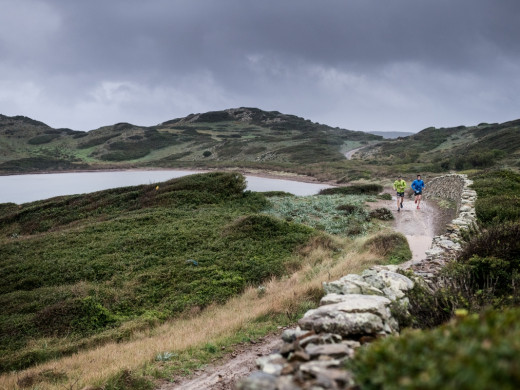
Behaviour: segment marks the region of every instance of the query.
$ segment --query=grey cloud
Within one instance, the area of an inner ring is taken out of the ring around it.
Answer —
[[[57,107],[69,107],[67,118],[72,117],[82,128],[111,119],[151,121],[157,115],[156,122],[196,111],[226,108],[228,104],[257,106],[293,113],[346,127],[365,122],[365,130],[375,126],[383,130],[385,123],[411,130],[423,120],[487,120],[477,117],[486,104],[498,104],[487,112],[491,118],[514,119],[514,106],[520,103],[512,89],[519,86],[520,42],[520,3],[516,0],[445,0],[429,1],[407,0],[286,0],[282,1],[210,0],[152,0],[148,1],[128,0],[73,2],[60,0],[34,1],[0,1],[4,14],[13,13],[8,27],[0,28],[0,86],[34,83],[34,101],[13,103],[0,95],[0,105],[27,110],[16,114],[46,113],[48,117],[59,115]],[[100,91],[118,83],[128,91],[104,95]],[[474,109],[449,110],[449,106],[462,106],[461,100],[473,102]],[[411,107],[415,109],[408,119],[394,113]],[[94,112],[86,119],[89,108],[99,114],[94,122]],[[134,111],[140,105],[145,108],[140,116]],[[376,119],[372,112],[379,112],[382,117]],[[32,108],[39,101],[43,101],[38,109]]]

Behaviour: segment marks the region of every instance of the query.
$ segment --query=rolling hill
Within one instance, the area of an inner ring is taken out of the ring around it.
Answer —
[[[410,136],[380,143],[366,147],[358,156],[367,162],[375,163],[383,165],[392,164],[407,164],[416,165],[420,162],[426,170],[433,172],[441,172],[449,170],[459,170],[490,167],[498,163],[518,167],[520,162],[520,119],[499,124],[491,124],[483,123],[472,127],[461,126],[449,128],[438,128],[430,127]]]
[[[94,169],[120,167],[137,167],[217,166],[240,163],[252,165],[260,163],[284,163],[288,164],[315,163],[326,161],[340,161],[344,159],[343,151],[378,140],[382,137],[365,133],[335,128],[312,122],[296,116],[264,111],[254,108],[238,108],[192,115],[167,121],[156,126],[144,127],[126,123],[120,123],[85,132],[66,129],[54,129],[41,122],[23,116],[9,117],[0,115],[0,172],[20,172],[48,170]]]

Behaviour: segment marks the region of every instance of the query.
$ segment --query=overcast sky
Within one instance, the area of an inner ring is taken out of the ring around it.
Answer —
[[[0,113],[7,115],[25,115],[53,126],[87,130],[119,122],[150,125],[194,113],[244,106],[298,115],[317,122],[354,130],[417,131],[430,126],[474,125],[483,122],[502,122],[520,118],[520,0],[139,0],[0,0]]]

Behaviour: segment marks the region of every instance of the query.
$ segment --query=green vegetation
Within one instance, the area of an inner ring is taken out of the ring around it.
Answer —
[[[376,195],[383,191],[383,186],[379,184],[352,184],[354,185],[347,186],[327,188],[320,190],[319,195],[332,195],[336,194],[347,195]]]
[[[212,303],[223,303],[249,285],[257,285],[270,278],[284,275],[288,266],[294,268],[294,251],[313,235],[312,229],[258,213],[269,204],[263,195],[246,191],[244,176],[225,172],[189,176],[158,184],[114,189],[86,195],[62,197],[15,207],[8,205],[0,209],[0,227],[2,255],[0,259],[0,305],[1,371],[18,369],[110,340],[125,340],[134,331],[195,308],[202,308]]]
[[[450,128],[427,128],[418,133],[408,137],[377,144],[366,149],[365,163],[380,165],[390,165],[400,172],[426,171],[433,172],[444,172],[449,170],[480,169],[492,167],[499,162],[509,164],[513,166],[518,163],[518,153],[520,149],[520,120],[498,124],[482,124],[471,127],[461,126]]]
[[[21,117],[0,117],[0,144],[4,153],[0,160],[8,165],[0,165],[0,170],[27,171],[27,164],[23,165],[24,159],[37,159],[43,157],[42,150],[35,147],[44,144],[49,148],[57,148],[63,151],[63,156],[57,160],[74,161],[95,169],[116,165],[120,167],[221,167],[238,166],[255,168],[259,165],[266,169],[297,171],[305,168],[301,163],[315,165],[326,163],[342,163],[345,159],[342,153],[345,145],[354,144],[361,145],[380,140],[380,136],[331,127],[274,111],[268,112],[253,108],[236,109],[198,114],[165,122],[154,127],[141,127],[126,123],[120,123],[87,132],[77,132],[67,129],[52,129],[42,123]],[[37,160],[32,160],[31,170],[53,169],[52,165],[39,166]],[[56,162],[56,169],[61,169]]]
[[[477,191],[478,195],[476,206],[476,211],[479,221],[483,226],[487,226],[508,221],[520,220],[520,174],[511,171],[503,170],[498,171],[487,171],[478,173],[471,178],[474,180],[473,188]]]
[[[367,240],[364,245],[364,249],[369,250],[383,257],[386,263],[391,264],[399,264],[409,260],[413,257],[406,238],[403,234],[395,232],[382,232]]]
[[[503,312],[488,311],[478,315],[471,315],[432,330],[420,332],[414,331],[405,332],[401,337],[389,337],[358,351],[355,359],[351,361],[350,367],[362,389],[370,390],[445,389],[453,390],[516,389],[520,387],[520,373],[518,366],[520,355],[520,309],[510,309]]]
[[[272,205],[266,212],[270,214],[289,221],[307,225],[326,232],[332,234],[353,236],[365,233],[371,227],[369,214],[363,206],[368,197],[361,195],[324,195],[322,196],[290,197],[285,196],[279,197],[269,197]]]

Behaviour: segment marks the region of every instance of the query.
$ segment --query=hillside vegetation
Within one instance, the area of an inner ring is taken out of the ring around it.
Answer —
[[[518,168],[520,152],[520,120],[496,124],[482,123],[476,126],[461,126],[449,128],[428,128],[412,135],[395,139],[384,139],[378,135],[332,127],[278,112],[243,107],[239,108],[190,115],[149,127],[120,123],[85,132],[66,129],[54,129],[41,122],[29,118],[0,116],[0,173],[15,173],[64,170],[144,168],[236,168],[291,172],[343,183],[364,179],[379,181],[398,172],[406,174],[419,172],[440,173],[452,170],[481,169],[499,165]],[[351,160],[346,160],[344,152],[364,146]]]
[[[298,251],[329,228],[343,236],[355,236],[366,232],[372,225],[364,206],[367,195],[352,195],[345,197],[323,195],[315,198],[301,198],[306,204],[305,212],[294,208],[289,214],[279,213],[292,202],[301,204],[298,197],[267,197],[262,194],[245,191],[245,179],[241,174],[217,172],[188,176],[158,184],[112,189],[84,195],[64,196],[20,205],[0,204],[0,305],[2,309],[0,316],[0,371],[19,369],[111,341],[126,341],[137,331],[150,328],[166,320],[196,313],[213,304],[221,304],[243,292],[249,286],[259,286],[272,278],[290,274],[301,267]],[[301,222],[297,216],[311,210],[319,214]]]
[[[428,128],[410,136],[389,141],[365,148],[361,158],[370,163],[384,165],[390,164],[399,166],[404,170],[420,166],[422,171],[441,172],[452,170],[478,169],[489,168],[499,163],[520,167],[520,119],[500,124],[491,124],[483,123],[472,127],[461,126],[450,128]]]
[[[314,234],[312,229],[256,213],[268,204],[261,194],[245,192],[245,179],[239,174],[213,173],[186,177],[155,185],[122,188],[81,196],[62,197],[18,206],[3,205],[0,214],[0,276],[2,283],[0,290],[0,334],[2,349],[0,367],[2,371],[17,369],[109,339],[124,339],[133,329],[178,315],[193,307],[200,309],[212,303],[221,303],[240,292],[248,285],[257,285],[271,277],[284,275],[295,250]]]
[[[282,114],[276,111],[268,112],[253,108],[239,108],[191,115],[184,118],[174,119],[152,127],[145,127],[124,123],[107,126],[87,132],[51,128],[45,124],[25,117],[12,117],[0,116],[0,172],[22,172],[44,170],[56,170],[121,167],[178,167],[242,165],[254,167],[259,164],[292,166],[296,164],[340,161],[345,159],[341,151],[382,139],[380,136],[326,126],[292,115]]]

